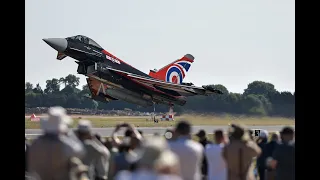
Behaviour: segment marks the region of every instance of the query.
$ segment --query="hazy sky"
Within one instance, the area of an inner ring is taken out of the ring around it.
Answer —
[[[35,0],[26,0],[26,25],[25,29],[26,45],[26,81],[33,83],[39,83],[44,88],[46,79],[59,78],[71,74],[76,74],[77,65],[72,58],[66,58],[61,61],[55,60],[57,52],[42,41],[43,38],[66,37],[80,34],[90,37],[111,53],[142,71],[148,73],[150,69],[158,69],[188,53],[196,57],[184,81],[192,82],[196,85],[215,84],[223,84],[232,92],[243,92],[249,82],[260,80],[273,83],[278,91],[287,90],[293,92],[295,88],[295,9],[294,0],[205,0],[198,1],[190,0],[123,0],[119,1],[111,0],[57,0],[53,1]],[[80,86],[86,83],[85,76],[76,75],[81,79]]]

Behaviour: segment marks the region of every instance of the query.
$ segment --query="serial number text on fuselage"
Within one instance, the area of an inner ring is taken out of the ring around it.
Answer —
[[[121,64],[120,61],[114,58],[107,55],[106,54],[106,59],[107,59],[113,62],[114,63]]]

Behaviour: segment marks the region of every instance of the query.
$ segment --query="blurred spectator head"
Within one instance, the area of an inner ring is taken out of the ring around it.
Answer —
[[[131,129],[127,129],[125,132],[125,137],[131,137],[133,135],[133,131]]]
[[[41,118],[40,121],[40,126],[44,133],[56,134],[60,134],[62,133],[64,134],[68,132],[69,128],[69,124],[72,124],[73,121],[71,117],[66,114],[66,110],[64,108],[60,107],[56,106],[58,107],[52,107],[48,109],[48,117],[46,118]]]
[[[91,139],[92,135],[91,136],[92,127],[91,122],[88,120],[81,119],[80,121],[79,119],[78,125],[77,132],[80,140]]]
[[[196,135],[200,140],[206,138],[206,134],[205,130],[201,129],[200,129],[198,133]]]
[[[219,144],[223,142],[224,140],[224,135],[223,130],[219,129],[214,131],[214,135],[215,143]]]
[[[269,135],[268,131],[266,130],[260,130],[259,138],[264,139],[268,139]]]
[[[160,158],[156,161],[155,165],[155,169],[158,173],[163,174],[176,174],[178,175],[180,171],[180,167],[179,160],[176,154],[173,152],[169,150],[168,150],[161,152]]]
[[[282,141],[286,141],[284,142],[290,141],[294,139],[294,129],[290,127],[284,127],[281,131],[280,133]]]
[[[251,140],[254,140],[254,131],[251,129],[249,129],[248,132]]]
[[[140,147],[141,144],[139,139],[135,137],[131,137],[130,140],[130,149],[133,150],[139,147]]]
[[[280,136],[279,132],[274,132],[271,136],[271,141],[276,141],[276,142],[280,141]]]
[[[131,137],[124,137],[121,142],[121,143],[118,148],[119,152],[121,153],[125,153],[129,151],[130,149],[131,141]]]
[[[175,132],[177,136],[186,136],[190,135],[191,131],[191,124],[187,121],[181,120],[183,121],[178,122],[175,129]]]
[[[244,125],[236,124],[231,124],[228,131],[229,133],[229,135],[230,139],[235,140],[239,140],[246,141],[251,140],[249,133],[249,131]]]
[[[115,143],[117,142],[112,139],[114,138],[109,137],[107,139],[106,137],[106,142],[110,143],[111,144],[111,148],[118,148],[119,144],[117,143]]]
[[[138,167],[156,170],[158,171],[162,171],[164,174],[167,170],[171,169],[175,169],[178,165],[179,162],[177,156],[172,152],[170,150],[167,143],[166,139],[161,136],[152,136],[154,137],[149,137],[144,140],[142,144],[140,149],[136,152],[136,157],[130,159],[138,162]]]

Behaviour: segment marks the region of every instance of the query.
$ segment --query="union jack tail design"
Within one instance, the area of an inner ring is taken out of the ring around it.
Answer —
[[[169,64],[157,71],[150,70],[149,76],[150,76],[157,79],[177,84],[181,84],[191,66],[191,65],[194,61],[194,57],[192,55],[188,54],[187,54],[180,59],[179,59]]]

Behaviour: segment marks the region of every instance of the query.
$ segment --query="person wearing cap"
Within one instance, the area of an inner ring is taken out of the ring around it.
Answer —
[[[205,148],[205,153],[208,164],[208,180],[226,180],[227,178],[227,173],[226,164],[224,159],[222,155],[222,151],[227,141],[226,141],[223,130],[219,129],[214,131],[215,144],[208,144]]]
[[[80,120],[78,123],[78,127],[76,132],[78,136],[78,137],[83,144],[86,150],[86,154],[84,158],[83,159],[84,164],[90,167],[89,172],[89,177],[91,177],[91,179],[100,180],[107,179],[107,176],[109,168],[109,163],[110,153],[108,149],[92,134],[92,126],[90,121],[88,120]]]
[[[176,154],[171,151],[168,146],[167,142],[165,138],[161,136],[154,136],[152,137],[147,137],[139,148],[135,150],[134,149],[135,153],[127,157],[130,162],[137,164],[137,168],[134,172],[126,171],[121,171],[116,175],[115,180],[121,180],[125,179],[128,180],[143,180],[158,179],[179,180],[183,180],[179,175],[179,160]]]
[[[236,124],[232,124],[229,128],[229,136],[230,140],[229,144],[226,144],[222,151],[223,156],[227,165],[227,174],[228,180],[254,180],[253,168],[254,169],[253,163],[253,158],[261,154],[261,150],[257,144],[253,141],[251,139],[249,134],[249,130],[244,127],[244,126]]]
[[[28,172],[33,175],[41,179],[62,180],[68,180],[70,173],[70,159],[73,157],[81,159],[83,156],[84,158],[85,151],[81,143],[76,143],[66,136],[66,134],[68,131],[68,125],[72,120],[66,113],[65,109],[61,107],[52,107],[48,109],[48,118],[40,118],[40,126],[44,134],[35,139],[32,143],[29,148],[28,157]]]
[[[181,177],[185,180],[200,180],[202,177],[201,168],[203,157],[204,150],[203,146],[199,143],[191,139],[191,125],[188,121],[184,121],[184,120],[177,123],[175,128],[175,132],[176,140],[169,143],[170,149],[179,157],[180,167],[180,173]]]
[[[206,134],[205,130],[201,129],[196,135],[199,139],[199,143],[205,148],[207,144],[212,144],[212,142],[208,140]],[[205,177],[207,176],[207,168],[208,170],[207,163],[207,158],[205,157],[205,153],[203,153],[203,159],[201,168],[202,176]]]
[[[260,133],[257,141],[258,143],[258,145],[262,151],[262,153],[257,159],[256,166],[257,164],[257,171],[259,176],[259,180],[265,180],[265,177],[266,163],[265,164],[266,157],[262,155],[264,154],[263,152],[265,147],[268,142],[268,135],[269,135],[268,131],[264,130],[260,130]]]
[[[282,141],[275,149],[273,153],[272,157],[267,163],[271,168],[275,169],[275,179],[278,180],[284,180],[282,179],[289,180],[294,180],[295,178],[295,148],[294,133],[294,129],[290,127],[284,127],[280,133],[280,134]]]

